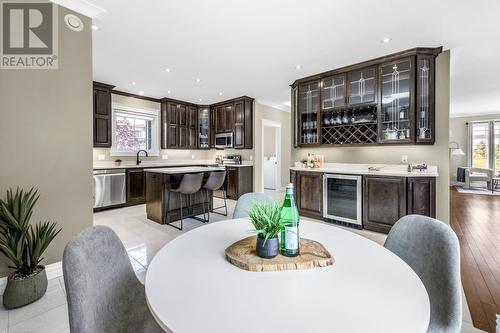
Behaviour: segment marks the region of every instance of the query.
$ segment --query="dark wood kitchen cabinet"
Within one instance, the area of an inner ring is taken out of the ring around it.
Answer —
[[[145,203],[145,190],[146,192],[145,183],[145,174],[144,169],[140,168],[131,168],[126,170],[126,204],[127,206],[143,204]]]
[[[407,179],[408,185],[408,205],[407,214],[415,214],[427,216],[435,218],[436,210],[435,204],[436,198],[435,188],[436,184],[436,179],[433,177],[412,177]]]
[[[244,194],[248,193],[253,192],[253,166],[226,166],[226,182],[225,186],[227,191],[227,197],[230,199],[236,200]]]
[[[322,145],[331,147],[387,144],[435,144],[435,60],[443,47],[431,48],[418,47],[314,75],[298,79],[291,85],[293,126],[294,132],[294,145],[299,147],[316,146]]]
[[[111,133],[112,124],[111,123],[112,118],[111,101],[111,91],[114,87],[114,86],[93,81],[93,146],[95,147],[110,148],[112,144]]]
[[[223,106],[224,112],[225,127],[224,132],[232,132],[234,129],[234,105],[235,104],[231,103]]]
[[[194,106],[189,106],[187,111],[188,115],[188,127],[187,125],[188,131],[187,144],[189,149],[197,149],[198,147],[198,137],[197,133],[198,119],[198,108]]]
[[[234,144],[235,148],[240,149],[253,149],[253,99],[249,98],[243,98],[234,102]]]
[[[296,202],[300,215],[319,219],[323,219],[323,173],[302,171],[298,171],[291,175],[291,180],[296,189]]]
[[[161,149],[196,149],[198,144],[197,141],[197,124],[198,110],[197,106],[187,104],[183,104],[176,101],[166,99],[162,99],[161,104]]]
[[[216,106],[213,110],[215,127],[214,125],[215,134],[221,133],[225,132],[226,128],[225,113],[223,106]]]
[[[380,232],[388,233],[393,225],[402,217],[407,214],[407,202],[406,177],[375,176],[363,176],[363,222],[364,228]]]

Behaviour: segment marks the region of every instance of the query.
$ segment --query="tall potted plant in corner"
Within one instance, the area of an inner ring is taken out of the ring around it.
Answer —
[[[38,191],[33,188],[26,192],[17,188],[15,193],[9,188],[5,201],[0,198],[0,252],[7,256],[11,263],[10,267],[16,270],[9,275],[3,297],[4,307],[10,309],[20,307],[31,303],[39,299],[45,294],[47,287],[47,277],[45,269],[40,263],[43,259],[41,256],[53,239],[57,236],[61,229],[56,230],[56,222],[40,222],[35,225],[30,224],[33,209],[39,197]]]

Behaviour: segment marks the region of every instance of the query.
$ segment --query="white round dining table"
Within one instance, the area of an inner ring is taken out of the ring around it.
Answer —
[[[417,275],[405,262],[382,246],[366,238],[333,225],[305,220],[300,223],[300,236],[321,242],[336,260],[332,266],[303,270],[268,272],[250,272],[232,265],[226,260],[224,250],[233,243],[252,234],[252,226],[248,220],[239,219],[212,223],[187,232],[168,243],[154,257],[147,270],[145,285],[147,301],[152,314],[163,329],[178,333],[250,333],[262,332],[311,333],[317,332],[340,333],[376,333],[426,333],[430,317],[430,305],[426,289]]]

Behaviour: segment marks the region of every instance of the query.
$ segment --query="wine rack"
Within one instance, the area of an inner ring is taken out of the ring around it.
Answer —
[[[373,144],[377,143],[377,138],[378,126],[376,122],[370,123],[355,124],[341,125],[336,125],[322,128],[322,144],[328,145],[361,144]]]

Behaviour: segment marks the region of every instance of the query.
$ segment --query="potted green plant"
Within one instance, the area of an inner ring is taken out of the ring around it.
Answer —
[[[38,191],[33,188],[26,192],[18,187],[15,193],[9,189],[5,200],[0,199],[0,252],[4,254],[13,265],[8,266],[16,270],[8,276],[7,283],[3,296],[3,305],[8,309],[20,307],[31,303],[39,299],[45,294],[47,287],[47,277],[45,269],[40,263],[43,259],[41,256],[53,239],[57,236],[61,229],[56,230],[56,223],[47,221],[32,225],[30,221],[34,207],[39,197]]]
[[[279,245],[278,235],[285,225],[281,218],[281,206],[276,203],[272,203],[270,204],[254,204],[249,212],[249,218],[255,229],[255,233],[257,234],[256,247],[257,256],[264,258],[272,258],[278,255]]]

